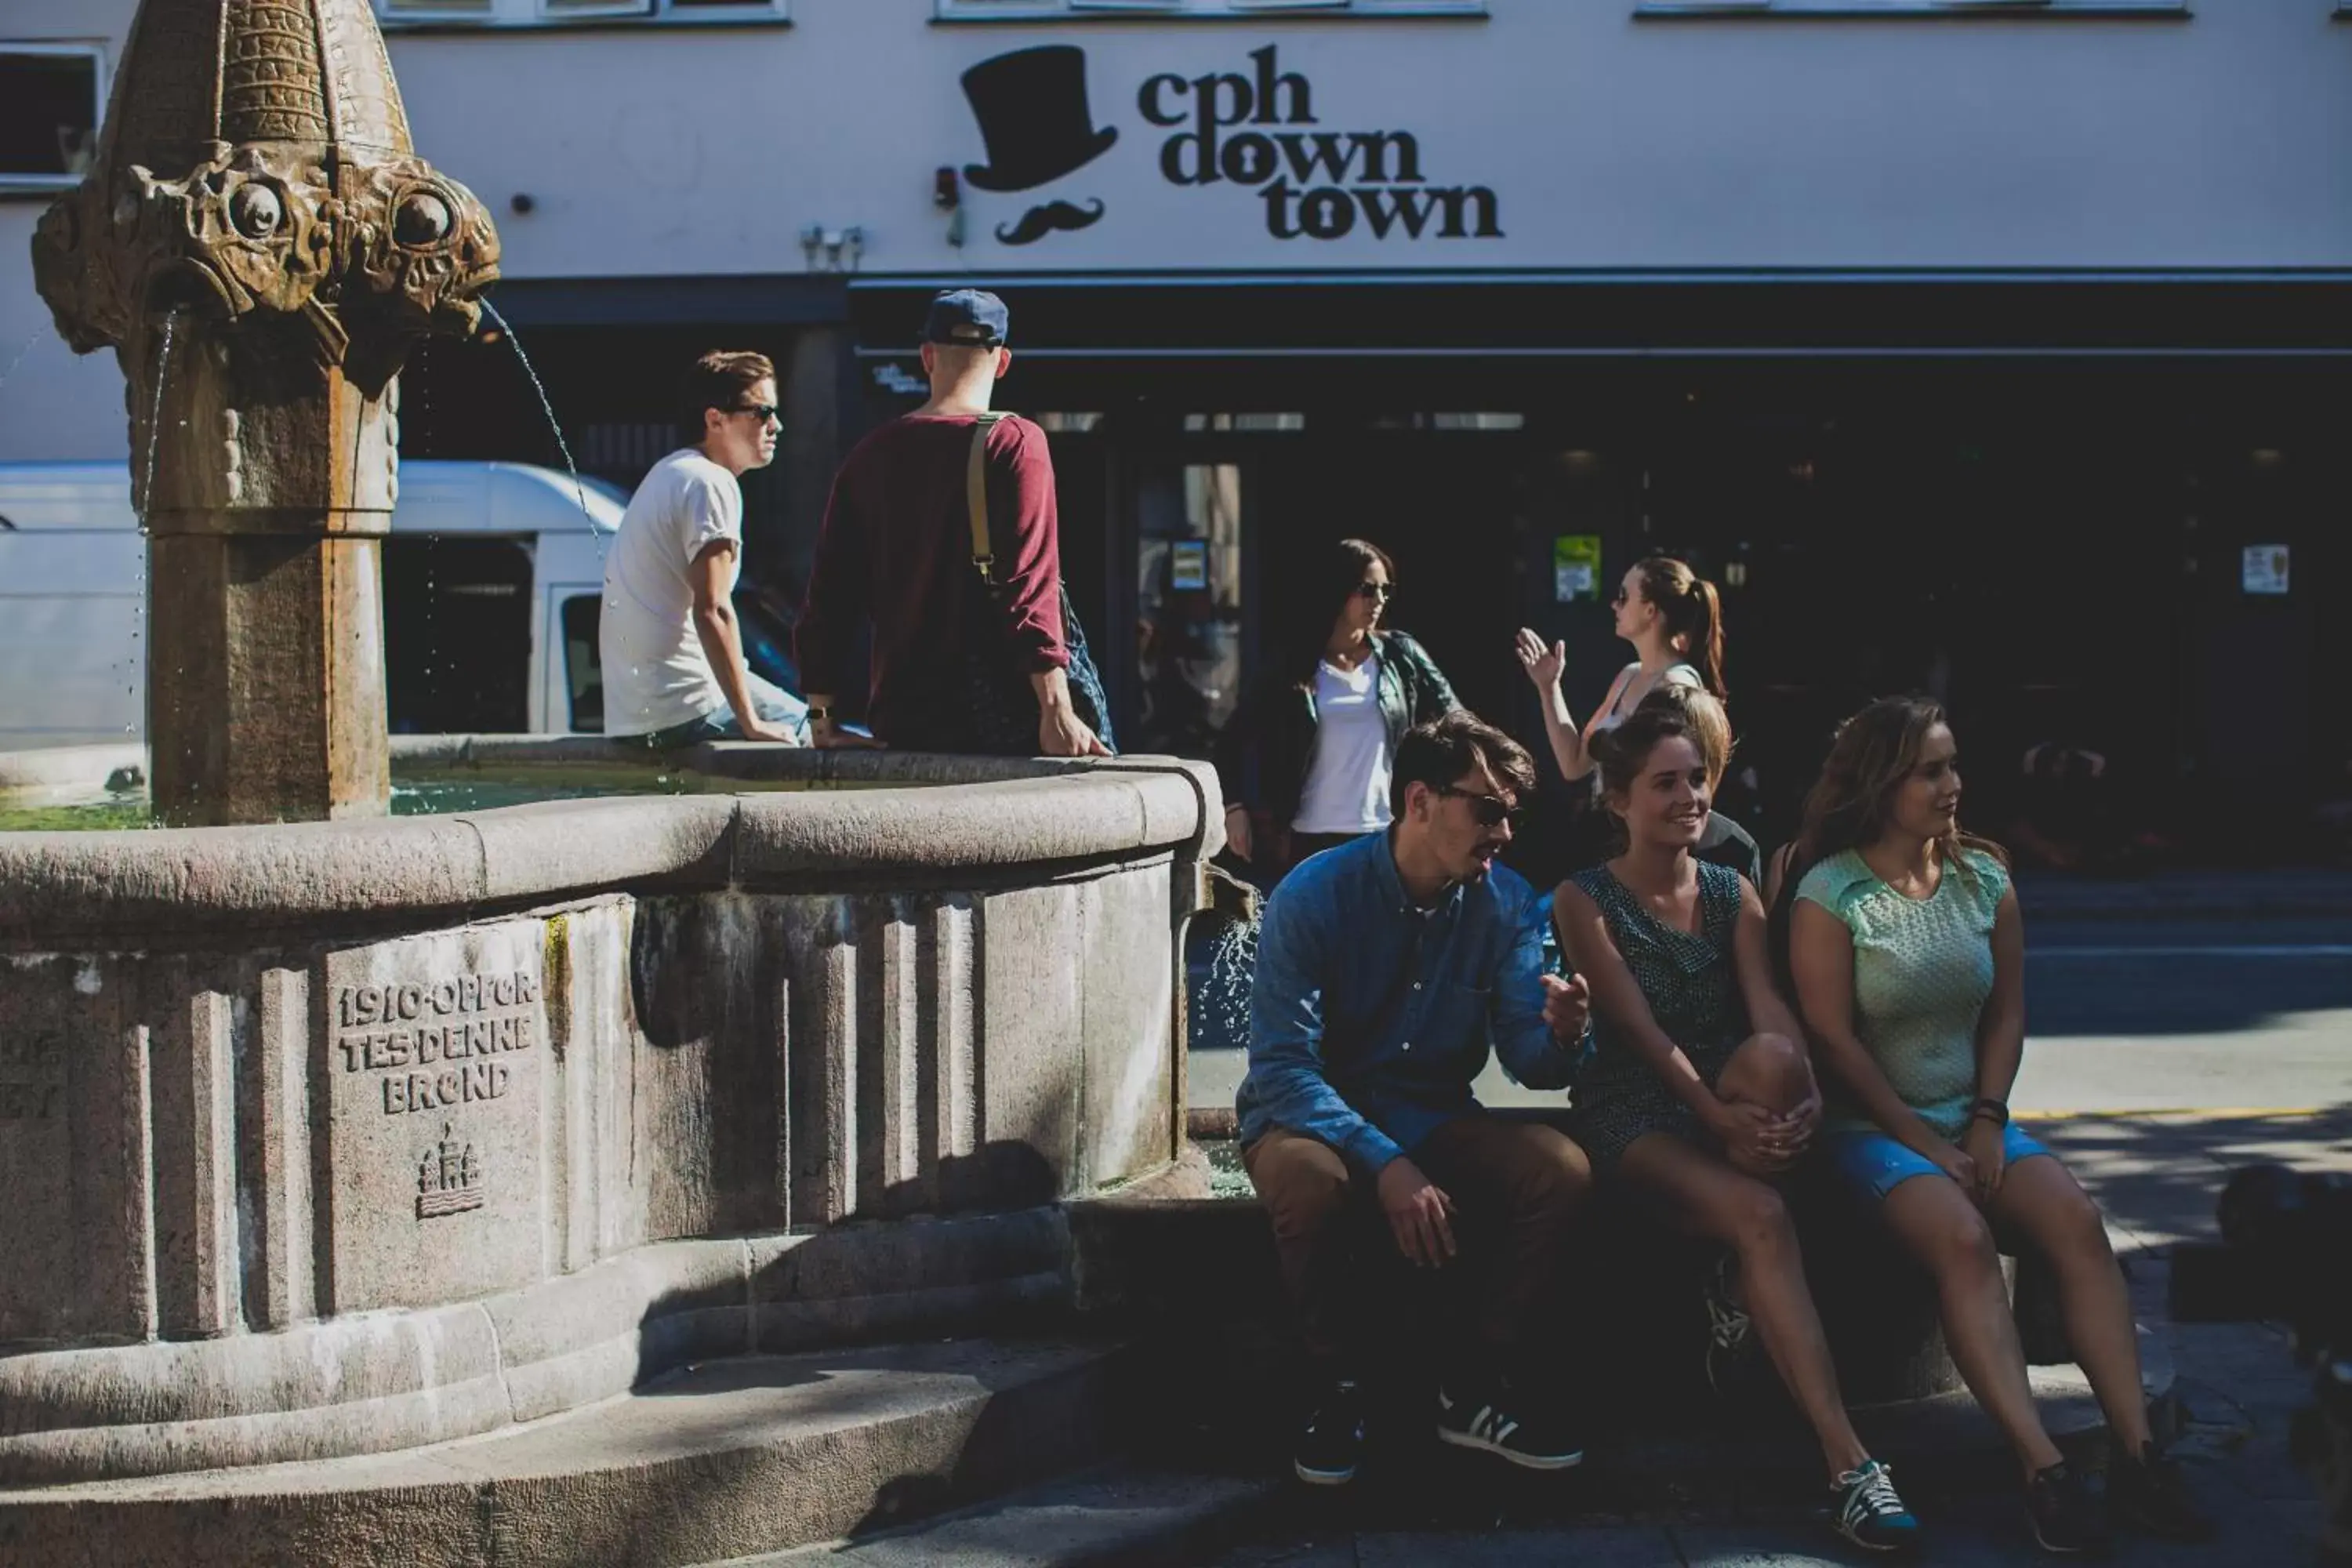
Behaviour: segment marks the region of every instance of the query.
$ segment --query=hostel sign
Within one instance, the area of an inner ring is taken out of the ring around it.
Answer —
[[[1275,44],[1247,53],[1246,68],[1187,76],[1164,70],[1144,79],[1135,97],[1137,114],[1160,139],[1156,160],[1159,177],[1172,187],[1215,195],[1220,185],[1255,197],[1267,234],[1277,240],[1338,241],[1359,234],[1385,242],[1503,238],[1499,197],[1485,184],[1443,184],[1426,173],[1420,138],[1406,128],[1333,129],[1316,111],[1316,85],[1297,69],[1285,69]],[[961,82],[988,147],[988,162],[966,165],[965,176],[976,189],[993,192],[1055,192],[994,232],[1003,244],[1021,246],[1095,225],[1110,210],[1095,180],[1080,192],[1063,184],[1118,143],[1119,126],[1096,126],[1087,99],[1086,55],[1076,45],[1047,45],[986,58],[964,72]]]

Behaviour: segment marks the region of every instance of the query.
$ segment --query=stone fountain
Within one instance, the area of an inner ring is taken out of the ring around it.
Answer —
[[[149,719],[154,807],[167,823],[205,825],[383,815],[388,795],[379,547],[397,495],[398,374],[412,342],[425,331],[474,330],[479,293],[498,277],[499,243],[488,213],[470,194],[416,157],[384,47],[366,0],[146,0],[133,23],[91,175],[45,216],[34,243],[35,277],[65,340],[82,353],[112,346],[125,373],[135,501],[150,535]]]
[[[1164,758],[1077,764],[717,746],[663,762],[594,738],[384,737],[376,547],[395,498],[396,372],[418,332],[470,327],[498,244],[474,198],[416,159],[367,0],[144,0],[121,68],[96,172],[46,217],[35,244],[40,288],[78,349],[114,345],[126,373],[136,494],[152,531],[150,738],[161,831],[0,832],[0,1563],[691,1563],[778,1550],[1096,1460],[1118,1437],[1125,1352],[1070,1330],[1084,1296],[1072,1215],[1111,1191],[1185,1189],[1181,937],[1221,838],[1211,771]],[[383,817],[388,766],[562,783],[568,769],[688,772],[701,794],[557,801],[434,816]],[[56,772],[0,756],[0,782]]]

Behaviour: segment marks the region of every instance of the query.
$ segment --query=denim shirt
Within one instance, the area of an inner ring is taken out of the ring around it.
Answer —
[[[1492,1047],[1514,1079],[1532,1088],[1566,1088],[1580,1058],[1580,1043],[1556,1041],[1543,1019],[1542,906],[1525,879],[1497,865],[1478,882],[1451,888],[1433,910],[1417,910],[1400,881],[1387,834],[1371,834],[1307,860],[1281,884],[1265,908],[1251,998],[1250,1066],[1236,1101],[1244,1144],[1277,1126],[1328,1143],[1369,1174],[1414,1148],[1442,1123],[1479,1108],[1470,1090]]]

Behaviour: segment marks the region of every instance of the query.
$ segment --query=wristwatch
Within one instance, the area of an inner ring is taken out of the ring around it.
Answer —
[[[1969,1121],[1989,1120],[1998,1126],[2006,1127],[2011,1120],[2010,1109],[2005,1101],[1988,1097],[1978,1099],[1971,1107]]]

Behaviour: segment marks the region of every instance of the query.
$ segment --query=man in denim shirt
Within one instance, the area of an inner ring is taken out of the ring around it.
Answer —
[[[1564,1469],[1582,1458],[1565,1425],[1513,1404],[1505,1381],[1522,1363],[1521,1347],[1555,1276],[1563,1229],[1591,1183],[1589,1163],[1575,1142],[1549,1127],[1486,1115],[1470,1092],[1491,1045],[1515,1079],[1535,1088],[1565,1088],[1580,1058],[1589,1013],[1583,984],[1543,973],[1540,905],[1528,883],[1493,858],[1509,840],[1516,805],[1536,784],[1529,754],[1503,732],[1460,710],[1408,731],[1394,756],[1391,827],[1310,858],[1280,885],[1265,910],[1251,1003],[1250,1070],[1237,1096],[1244,1164],[1272,1219],[1286,1286],[1302,1327],[1319,1398],[1295,1450],[1296,1473],[1310,1483],[1341,1485],[1354,1476],[1363,1429],[1348,1356],[1352,1285],[1345,1263],[1350,1196],[1370,1189],[1402,1254],[1419,1268],[1451,1269],[1457,1252],[1453,1221],[1459,1207],[1500,1235],[1493,1273],[1476,1310],[1476,1343],[1451,1348],[1439,1394],[1438,1437],[1537,1469]]]

